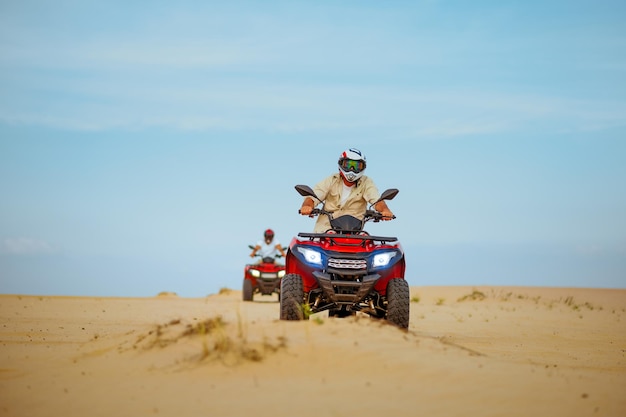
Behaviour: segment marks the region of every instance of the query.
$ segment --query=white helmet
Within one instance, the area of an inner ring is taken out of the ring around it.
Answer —
[[[338,161],[339,169],[342,176],[349,182],[354,182],[361,178],[366,167],[366,158],[358,149],[350,148],[342,153]]]

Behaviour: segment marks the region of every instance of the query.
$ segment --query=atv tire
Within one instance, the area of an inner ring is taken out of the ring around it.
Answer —
[[[303,284],[301,276],[296,274],[287,274],[281,279],[280,302],[280,320],[303,320],[308,319],[308,315],[305,314],[303,306],[304,304],[304,297]]]
[[[389,280],[387,287],[387,321],[403,329],[408,329],[409,325],[410,301],[410,293],[407,281],[402,278],[397,278]]]
[[[244,279],[243,286],[243,292],[242,290],[243,296],[243,301],[253,301],[253,290],[252,283],[249,279]]]

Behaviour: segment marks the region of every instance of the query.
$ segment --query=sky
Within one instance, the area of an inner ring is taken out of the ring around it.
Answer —
[[[325,1],[43,1],[0,1],[0,293],[18,294],[141,297],[168,291],[187,297],[202,297],[224,288],[241,289],[244,264],[251,262],[249,247],[270,227],[284,246],[299,232],[311,232],[315,221],[297,214],[302,200],[293,187],[297,184],[312,185],[336,171],[338,155],[346,148],[357,147],[368,157],[366,173],[380,189],[399,188],[400,194],[388,204],[397,217],[394,221],[368,225],[371,232],[398,237],[405,251],[409,285],[501,285],[626,288],[626,4],[622,1]]]

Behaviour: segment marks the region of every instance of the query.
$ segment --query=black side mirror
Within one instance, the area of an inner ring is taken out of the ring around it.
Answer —
[[[382,194],[379,200],[377,201],[388,200],[392,200],[399,192],[399,190],[397,189],[386,189]]]
[[[296,185],[295,188],[298,193],[302,196],[307,197],[312,197],[319,200],[315,194],[315,193],[309,186],[305,185]]]

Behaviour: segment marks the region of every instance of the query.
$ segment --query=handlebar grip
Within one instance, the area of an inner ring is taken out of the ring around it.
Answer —
[[[314,208],[309,215],[310,216],[314,216],[318,215],[323,212],[320,209]],[[301,210],[299,208],[297,213],[302,214]]]
[[[366,210],[365,216],[366,218],[370,218],[375,222],[377,222],[383,219],[385,217],[380,212],[373,210]],[[389,219],[394,219],[397,217],[394,215]]]

